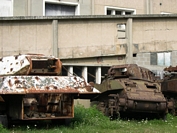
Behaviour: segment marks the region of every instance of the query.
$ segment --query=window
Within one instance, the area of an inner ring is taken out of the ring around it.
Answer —
[[[105,6],[105,15],[131,15],[136,14],[136,10],[134,9],[123,8],[115,7]]]
[[[44,3],[44,16],[56,16],[71,15],[79,15],[79,4],[77,3],[66,2],[51,0],[45,0]]]
[[[118,39],[126,39],[126,24],[117,24],[117,27]]]
[[[161,14],[173,14],[171,13],[165,12],[161,12]]]
[[[151,53],[151,56],[150,61],[151,65],[167,66],[169,66],[171,65],[171,53],[169,52],[163,52],[159,53]]]

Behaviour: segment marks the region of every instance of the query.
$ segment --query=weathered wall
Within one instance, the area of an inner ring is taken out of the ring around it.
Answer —
[[[103,15],[104,13],[104,7],[107,6],[111,6],[115,7],[124,8],[136,9],[136,14],[152,14],[169,13],[176,13],[177,11],[177,0],[132,0],[134,1],[126,0],[106,0],[104,1],[100,0],[94,0],[94,13],[98,15]]]
[[[44,20],[41,24],[41,21],[1,21],[0,24],[0,44],[1,48],[0,52],[0,56],[10,55],[14,54],[25,53],[41,53],[49,55],[53,54],[52,53],[52,34],[51,21],[48,21]]]
[[[90,58],[80,58],[76,59],[78,58],[74,59],[74,58],[72,59],[62,60],[62,63],[69,66],[73,65],[82,66],[104,66],[119,65],[126,64],[126,62],[125,55],[120,55],[122,56],[110,56]]]
[[[45,0],[14,0],[14,11],[13,15],[16,16],[43,16],[44,14],[44,10],[45,12],[44,8]],[[91,0],[83,0],[79,2],[78,0],[64,0],[60,1],[56,0],[51,0],[53,1],[48,0],[48,1],[46,0],[46,2],[52,2],[63,4],[63,3],[68,4],[67,2],[72,3],[79,3],[80,5],[80,13],[78,14],[83,15],[91,15],[92,13],[92,4]]]
[[[138,64],[138,65],[146,67],[152,70],[163,70],[165,66],[151,65],[150,62],[150,54],[152,53],[146,52],[144,53],[139,53],[135,56],[137,57],[133,57],[133,63]],[[171,60],[171,66],[176,66],[177,64],[177,59],[176,61],[177,57],[177,52],[176,50],[172,50],[171,53],[171,59],[168,60]]]
[[[30,0],[30,2],[28,2],[28,8],[29,8],[28,12],[28,16],[43,16],[43,0]]]
[[[13,16],[28,16],[28,0],[14,0],[13,7],[14,5],[13,12]]]
[[[164,13],[162,12],[167,13],[176,13],[177,11],[177,7],[176,9],[177,5],[177,0],[149,0],[151,4],[152,8],[151,6],[152,10],[152,14],[155,14]]]
[[[47,0],[50,2],[56,2],[60,3],[69,2],[78,3],[80,6],[80,10],[79,14],[82,15],[105,15],[105,6],[115,7],[117,8],[134,9],[136,10],[136,14],[151,14],[170,13],[177,13],[177,0],[132,0],[134,1],[126,0],[78,0],[59,0],[61,1],[55,0]],[[14,10],[13,15],[16,16],[43,16],[44,0],[13,0],[14,4],[13,8]]]
[[[177,39],[175,35],[177,32],[177,23],[176,25],[177,18],[171,18],[167,19],[163,18],[164,19],[161,18],[157,19],[135,19],[133,23],[133,43],[138,45],[139,52],[149,52],[160,51],[164,51],[177,50]]]
[[[94,14],[99,15],[103,15],[105,14],[104,7],[107,6],[111,6],[115,7],[124,8],[136,9],[136,13],[139,14],[146,14],[145,10],[146,11],[145,7],[146,9],[146,1],[144,0],[132,0],[134,1],[126,0],[104,0],[106,1],[98,0],[94,0]]]
[[[137,56],[132,58],[133,62],[140,65],[157,68],[157,66],[150,65],[150,52],[172,51],[171,55],[172,65],[177,65],[176,58],[174,51],[177,51],[176,42],[177,44],[177,39],[175,35],[177,31],[177,23],[176,25],[177,15],[158,15],[144,16],[141,15],[137,16],[126,16],[122,17],[118,16],[94,16],[60,17],[27,17],[5,18],[0,18],[0,56],[10,55],[14,54],[25,53],[40,53],[50,55],[52,55],[54,50],[58,48],[58,56],[62,59],[65,64],[69,64],[78,65],[84,66],[84,64],[90,66],[108,66],[118,64],[126,64],[127,43],[130,38],[127,35],[124,40],[117,37],[118,33],[117,24],[123,23],[126,24],[126,33],[128,26],[127,20],[131,17],[133,19],[132,24],[132,33],[128,33],[132,36],[132,41],[133,45],[132,50],[133,53],[137,53]],[[56,34],[54,32],[53,20],[57,20],[58,22],[56,27],[58,27]],[[54,45],[54,33],[57,38],[57,45]],[[102,58],[101,62],[96,61],[98,56]]]
[[[94,15],[92,11],[93,1],[94,0],[80,0],[80,4],[79,2],[80,6],[80,15]],[[78,1],[79,0],[77,0],[77,1]]]
[[[117,55],[121,55],[126,53],[124,44],[127,42],[123,41],[121,40],[123,39],[118,39],[117,34],[117,24],[120,23],[126,23],[126,20],[118,19],[120,20],[80,20],[74,21],[76,20],[66,21],[59,21],[58,27],[58,43],[60,52],[59,53],[59,57],[62,58],[74,58],[91,57],[100,56]]]

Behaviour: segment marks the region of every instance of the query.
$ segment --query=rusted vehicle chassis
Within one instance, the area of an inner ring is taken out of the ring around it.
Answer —
[[[7,125],[7,120],[16,120],[14,119],[23,120],[33,120],[56,119],[68,119],[74,117],[74,98],[79,98],[81,97],[88,98],[100,92],[98,91],[86,82],[83,78],[76,76],[61,76],[62,64],[59,59],[52,56],[47,56],[35,54],[28,54],[26,55],[21,55],[4,57],[0,59],[0,121],[3,125]]]

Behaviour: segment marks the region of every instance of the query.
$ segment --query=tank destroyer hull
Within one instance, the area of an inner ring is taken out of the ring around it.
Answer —
[[[43,120],[50,119],[48,120],[67,119],[74,118],[74,99],[82,97],[89,98],[99,93],[100,92],[93,87],[82,78],[77,76],[61,76],[62,68],[62,64],[60,60],[52,56],[46,56],[38,54],[29,54],[25,55],[20,55],[10,56],[4,57],[0,59],[0,122],[7,127],[7,123],[12,120]]]

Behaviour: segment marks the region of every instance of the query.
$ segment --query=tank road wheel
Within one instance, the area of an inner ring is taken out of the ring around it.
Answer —
[[[114,120],[119,118],[120,117],[119,108],[119,101],[118,94],[111,94],[109,95],[108,104],[109,116],[111,120]]]
[[[109,116],[108,111],[107,105],[106,101],[100,101],[98,104],[97,109],[101,112],[106,116]]]
[[[170,98],[168,102],[168,112],[174,116],[176,116],[177,114],[177,106],[176,108],[177,104],[177,100],[173,98]]]
[[[106,100],[100,100],[97,106],[97,109],[101,112],[106,116],[110,117],[110,120],[114,120],[119,118],[120,117],[119,110],[119,101],[118,94],[111,94],[104,99]]]

